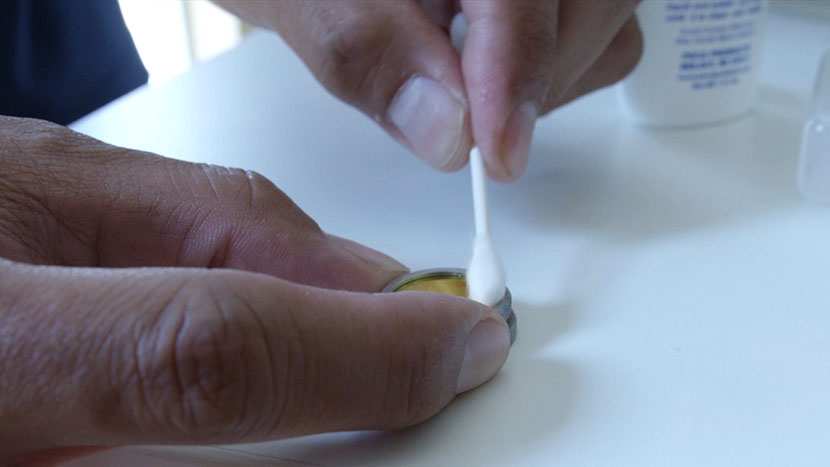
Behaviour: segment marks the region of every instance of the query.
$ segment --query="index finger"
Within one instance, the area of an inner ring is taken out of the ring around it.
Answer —
[[[474,139],[482,151],[490,176],[498,180],[508,181],[517,179],[525,170],[536,117],[549,110],[551,102],[563,102],[578,89],[587,92],[617,80],[631,69],[639,56],[636,46],[633,53],[625,53],[622,61],[607,56],[607,50],[630,20],[638,0],[567,0],[521,1],[497,0],[484,2],[464,0],[462,5],[469,27],[462,58],[462,67],[470,101]],[[637,35],[635,26],[626,30],[626,39]],[[617,47],[612,53],[619,53],[628,47]]]
[[[238,269],[268,274],[308,285],[358,291],[377,291],[407,269],[386,255],[354,242],[327,234],[284,193],[263,176],[253,172],[179,161],[111,146],[58,126],[33,120],[0,118],[0,226],[12,223],[14,228],[0,229],[0,257],[35,264],[117,267],[176,266]]]
[[[524,172],[535,121],[552,80],[555,56],[553,52],[555,44],[558,20],[559,0],[495,0],[486,2],[463,0],[460,4],[469,24],[462,54],[462,67],[470,105],[473,136],[482,153],[488,173],[492,178],[501,181],[515,180]]]

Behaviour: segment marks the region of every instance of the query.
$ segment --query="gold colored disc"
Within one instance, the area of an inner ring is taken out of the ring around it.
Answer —
[[[407,283],[396,289],[396,291],[417,291],[434,292],[447,294],[462,297],[467,297],[467,289],[466,280],[458,277],[436,277],[417,280]]]

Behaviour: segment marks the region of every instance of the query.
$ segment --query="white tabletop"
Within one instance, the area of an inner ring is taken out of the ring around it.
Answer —
[[[802,203],[794,184],[800,132],[820,52],[830,22],[779,7],[769,18],[760,95],[753,114],[723,125],[683,130],[652,130],[635,127],[621,118],[612,89],[594,93],[538,121],[528,173],[516,183],[491,186],[493,237],[504,259],[518,321],[518,337],[504,370],[487,385],[457,399],[434,418],[416,427],[395,432],[341,433],[227,448],[141,448],[105,453],[74,465],[100,465],[130,459],[185,465],[216,463],[268,465],[283,462],[340,465],[818,465],[830,463],[830,209]],[[277,36],[256,32],[235,50],[157,89],[141,89],[73,125],[77,130],[116,144],[188,160],[242,167],[259,171],[277,184],[328,231],[385,251],[415,269],[467,264],[473,224],[468,170],[446,175],[427,168],[377,128],[371,120],[326,94]]]

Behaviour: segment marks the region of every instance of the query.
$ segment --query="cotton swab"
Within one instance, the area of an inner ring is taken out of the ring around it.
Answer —
[[[493,246],[490,235],[487,192],[487,179],[479,149],[475,146],[470,152],[470,161],[475,222],[475,232],[472,257],[466,273],[467,289],[469,298],[489,306],[496,304],[504,296],[506,289],[505,274],[500,259]]]

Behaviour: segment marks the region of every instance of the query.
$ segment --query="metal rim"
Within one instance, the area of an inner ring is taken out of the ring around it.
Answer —
[[[410,284],[419,281],[452,278],[457,278],[466,280],[466,270],[458,268],[433,268],[422,270],[414,271],[404,275],[393,281],[383,289],[383,293],[391,293],[396,292]],[[512,295],[508,287],[506,288],[504,297],[492,307],[505,321],[509,327],[511,344],[515,341],[517,334],[517,319],[512,307]]]
[[[396,292],[407,285],[417,281],[429,279],[452,278],[457,278],[466,279],[466,270],[458,268],[433,268],[430,269],[415,271],[409,273],[395,280],[385,287],[382,292],[386,293],[391,292]]]

